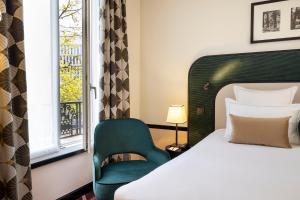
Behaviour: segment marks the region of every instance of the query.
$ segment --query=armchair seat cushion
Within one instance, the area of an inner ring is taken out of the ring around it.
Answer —
[[[125,161],[121,162],[111,163],[106,166],[103,167],[101,171],[102,171],[102,175],[101,179],[95,181],[97,182],[95,183],[108,185],[111,184],[115,184],[128,183],[132,181],[136,180],[142,177],[153,170],[159,166],[155,163],[150,161],[140,160],[134,160],[130,161]]]

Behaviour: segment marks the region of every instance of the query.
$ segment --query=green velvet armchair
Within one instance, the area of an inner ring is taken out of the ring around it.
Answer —
[[[170,160],[169,154],[155,147],[152,139],[150,133],[148,126],[141,121],[136,119],[121,119],[119,120],[107,120],[98,124],[95,130],[94,139],[93,172],[93,189],[97,200],[112,200],[114,197],[114,193],[117,188],[132,181],[139,179],[159,166]],[[102,167],[102,162],[108,157],[115,154],[120,154],[123,153],[131,153],[138,154],[144,157],[147,160],[135,160],[110,163],[107,165]]]

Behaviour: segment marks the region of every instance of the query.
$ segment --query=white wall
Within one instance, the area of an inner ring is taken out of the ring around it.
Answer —
[[[91,154],[85,153],[44,166],[32,170],[33,190],[33,197],[37,200],[54,200],[92,181],[91,162]],[[139,117],[140,107],[139,109],[140,93],[140,46],[140,0],[127,0],[128,28],[128,36],[130,52],[129,51],[130,63],[130,77],[131,109],[132,117]]]
[[[205,55],[216,54],[233,53],[288,49],[300,48],[300,40],[295,41],[279,42],[259,44],[250,44],[250,9],[251,0],[154,0],[141,0],[141,109],[141,118],[148,123],[159,124],[164,124],[167,113],[168,106],[172,104],[183,104],[187,105],[187,85],[188,71],[192,63],[198,58]]]

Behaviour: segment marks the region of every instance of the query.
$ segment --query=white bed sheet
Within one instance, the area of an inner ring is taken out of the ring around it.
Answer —
[[[188,151],[180,156],[163,165],[142,178],[119,188],[115,194],[115,200],[300,200],[300,146],[295,146],[291,149],[287,149],[250,145],[244,145],[228,143],[224,137],[224,130],[219,130],[215,131]]]

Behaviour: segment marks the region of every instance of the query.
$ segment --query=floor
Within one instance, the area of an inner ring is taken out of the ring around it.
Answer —
[[[87,194],[76,200],[96,200],[95,196],[94,196],[93,192],[91,192]]]

